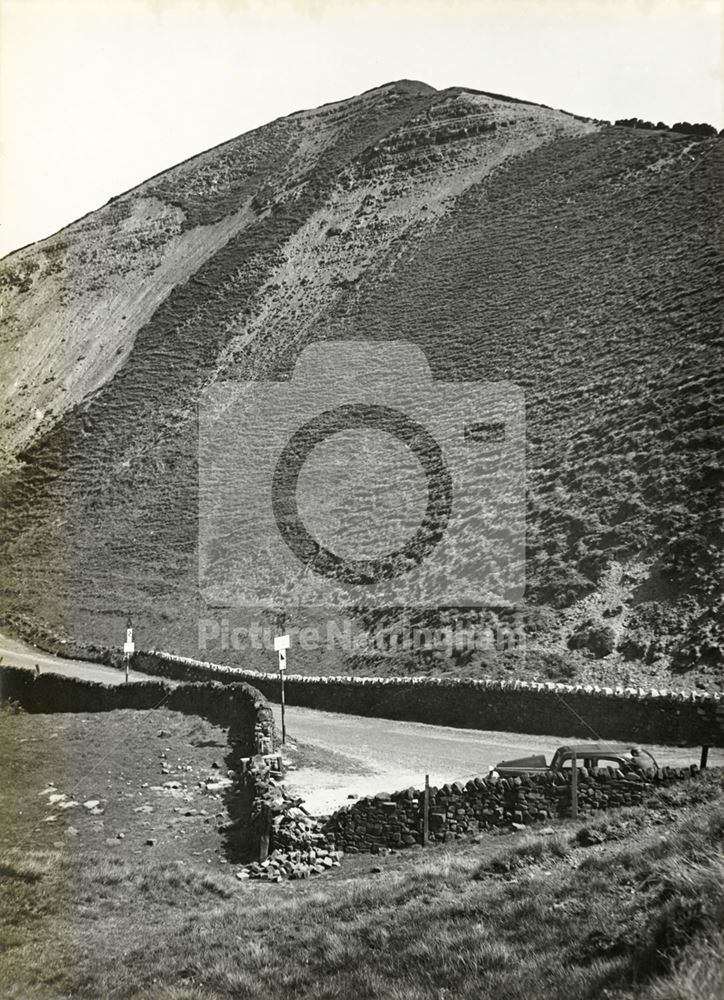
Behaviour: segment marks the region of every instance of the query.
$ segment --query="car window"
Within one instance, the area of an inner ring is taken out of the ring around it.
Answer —
[[[615,757],[599,757],[597,766],[606,767],[611,767],[620,769],[622,765],[621,758]]]

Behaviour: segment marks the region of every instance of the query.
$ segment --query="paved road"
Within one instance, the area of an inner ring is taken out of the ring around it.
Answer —
[[[40,670],[68,676],[78,677],[107,684],[118,684],[124,682],[124,673],[109,666],[76,660],[60,658],[41,651],[27,644],[0,634],[0,663],[7,665],[26,667],[33,670],[37,664]],[[137,682],[150,680],[148,675],[131,671],[129,675],[129,681]]]
[[[488,732],[330,713],[288,706],[285,714],[288,737],[318,751],[314,753],[315,760],[323,763],[290,772],[288,778],[290,789],[303,796],[311,811],[324,812],[344,803],[350,795],[362,795],[421,785],[427,772],[433,785],[483,774],[498,761],[532,752],[549,754],[570,737],[570,733],[542,736],[505,732]],[[44,670],[114,684],[123,683],[123,673],[107,666],[57,658],[0,634],[0,656],[4,663],[33,669],[36,663]],[[660,763],[680,766],[699,761],[698,748],[685,749],[653,747],[652,751]],[[711,750],[710,765],[724,765],[724,750]],[[333,767],[324,768],[324,752],[333,752]],[[131,672],[131,682],[147,680],[149,675]],[[281,730],[279,705],[274,705],[277,728]]]
[[[489,732],[320,712],[309,709],[288,707],[286,711],[288,739],[345,755],[355,766],[367,768],[369,773],[337,773],[307,767],[289,773],[287,784],[304,798],[311,811],[326,812],[344,803],[350,795],[365,795],[424,785],[424,775],[429,772],[432,785],[483,775],[499,761],[526,755],[530,752],[547,754],[548,759],[557,747],[571,738],[570,732],[551,736],[540,736],[506,732]],[[660,764],[682,766],[699,761],[699,748],[649,747]],[[724,750],[712,749],[709,755],[710,766],[724,766]],[[280,730],[280,708],[274,705],[275,719]],[[576,737],[576,743],[587,742]]]

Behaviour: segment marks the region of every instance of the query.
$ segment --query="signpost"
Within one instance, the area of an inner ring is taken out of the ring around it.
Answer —
[[[274,649],[278,652],[281,692],[281,699],[282,743],[284,745],[286,740],[285,721],[285,703],[284,674],[287,664],[287,656],[286,651],[290,645],[290,636],[288,634],[280,636],[274,638]]]
[[[135,651],[135,645],[133,639],[133,629],[130,614],[127,621],[126,638],[123,649],[124,656],[125,682],[128,683],[129,675],[130,657]]]

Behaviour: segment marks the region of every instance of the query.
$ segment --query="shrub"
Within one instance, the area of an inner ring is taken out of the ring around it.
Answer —
[[[570,638],[568,644],[571,649],[587,650],[591,652],[598,658],[602,658],[614,652],[616,641],[616,635],[612,627],[601,622],[588,621],[577,630]]]

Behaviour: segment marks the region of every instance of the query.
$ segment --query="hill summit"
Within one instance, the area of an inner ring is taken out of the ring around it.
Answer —
[[[680,673],[677,683],[714,683],[722,645],[717,623],[720,414],[714,412],[722,318],[722,139],[612,125],[500,95],[399,80],[347,100],[292,114],[198,155],[150,179],[45,240],[18,251],[0,262],[2,605],[10,621],[33,620],[80,641],[118,645],[128,610],[133,613],[142,644],[198,656],[198,621],[211,613],[198,592],[198,401],[209,386],[227,379],[286,380],[307,345],[330,340],[405,341],[422,349],[438,381],[511,381],[525,391],[527,435],[526,601],[493,617],[522,626],[528,650],[446,657],[409,654],[363,661],[333,651],[298,653],[296,670],[524,672],[545,678],[580,677],[614,683],[639,683]],[[272,668],[268,651],[207,650],[209,658]],[[306,625],[303,611],[280,608],[287,624]]]

